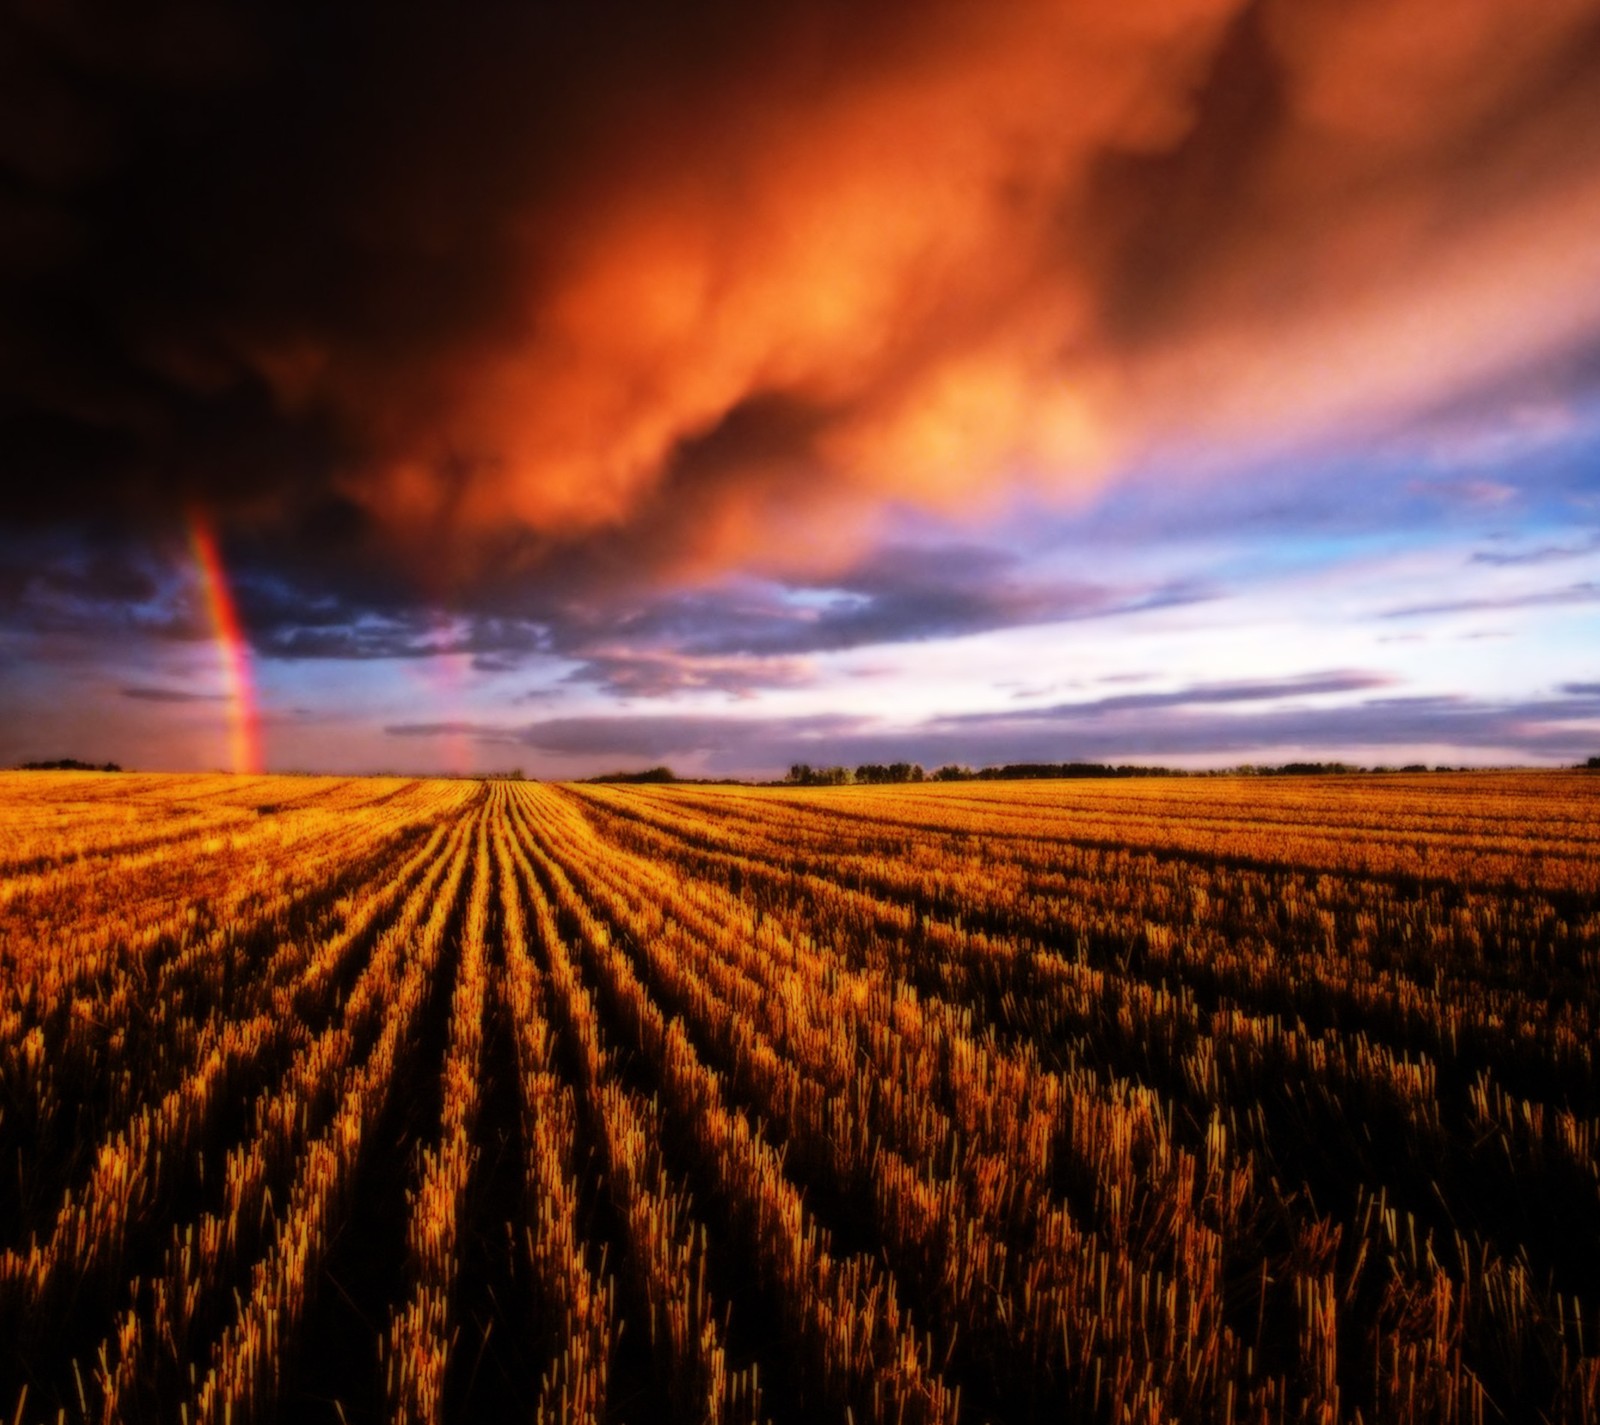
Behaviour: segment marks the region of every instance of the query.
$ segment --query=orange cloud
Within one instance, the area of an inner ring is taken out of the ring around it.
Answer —
[[[1061,353],[1094,342],[1094,277],[1069,252],[1101,154],[1169,145],[1189,124],[1197,82],[1230,17],[1226,3],[1134,7],[1111,18],[1086,5],[1031,4],[980,13],[968,7],[934,7],[925,26],[903,26],[837,70],[826,38],[790,70],[781,54],[770,86],[737,76],[639,140],[655,163],[627,155],[614,188],[598,180],[556,241],[556,266],[506,298],[524,317],[518,330],[437,376],[450,395],[392,432],[402,453],[461,459],[471,472],[461,514],[488,523],[506,517],[566,533],[627,523],[669,474],[675,453],[751,399],[779,392],[828,412],[814,446],[794,463],[793,477],[865,505],[886,497],[955,508],[1022,468],[1069,488],[1104,476],[1114,436],[1087,388],[1105,383],[1064,369]],[[380,462],[356,474],[354,487],[380,507],[412,482]]]
[[[394,429],[400,459],[357,470],[352,487],[403,521],[416,506],[409,462],[458,460],[466,487],[451,514],[474,525],[510,519],[566,537],[626,526],[651,512],[682,453],[748,401],[778,392],[819,412],[811,441],[778,468],[756,456],[674,540],[695,546],[672,557],[711,566],[791,556],[796,502],[867,528],[874,506],[892,499],[949,511],[997,507],[1021,489],[1073,499],[1155,444],[1275,440],[1396,417],[1584,337],[1600,318],[1600,170],[1569,136],[1596,130],[1596,89],[1575,84],[1574,40],[1593,22],[1590,4],[1551,5],[1534,17],[1507,3],[1311,4],[1151,3],[1105,8],[1081,3],[939,8],[853,52],[811,32],[761,63],[639,113],[609,186],[602,171],[572,211],[557,209],[556,263],[505,296],[520,318],[504,336],[429,374],[449,396]],[[1114,309],[1124,261],[1105,232],[1171,221],[1137,334],[1120,329]],[[1217,134],[1207,122],[1241,81],[1254,96],[1256,132]],[[1213,190],[1173,205],[1168,192],[1210,172]],[[1244,45],[1252,64],[1222,72]]]
[[[37,213],[9,222],[27,292],[0,368],[0,396],[39,417],[46,469],[137,446],[144,492],[170,481],[222,508],[300,510],[342,495],[380,522],[405,559],[448,568],[447,584],[580,545],[624,568],[687,574],[845,561],[893,506],[985,513],[1019,495],[1079,501],[1155,453],[1279,446],[1380,428],[1600,336],[1600,33],[1594,0],[1156,0],[856,5],[808,0],[740,8],[696,0],[672,9],[621,3],[600,22],[533,8],[440,23],[423,12],[355,11],[337,26],[266,17],[193,52],[228,57],[177,77],[159,66],[160,35],[124,59],[40,18],[28,38],[55,141],[30,148]],[[116,84],[71,90],[66,76],[121,64],[185,145],[76,144],[73,135],[136,132],[107,109]],[[37,297],[55,283],[69,306],[104,302],[74,327]],[[41,246],[24,237],[49,230],[101,239]],[[91,333],[92,349],[64,352],[66,332]],[[104,193],[139,195],[124,213]],[[122,259],[89,271],[100,247]],[[192,184],[201,158],[216,184]]]
[[[1281,440],[1399,418],[1593,338],[1600,315],[1600,253],[1591,236],[1600,217],[1600,165],[1575,137],[1600,126],[1600,96],[1583,56],[1592,53],[1597,16],[1588,3],[1542,6],[1538,15],[1486,0],[1450,7],[1412,0],[1402,4],[1283,4],[1263,10],[1262,34],[1279,86],[1279,116],[1232,195],[1232,210],[1208,215],[1227,241],[1213,242],[1163,329],[1120,358],[1140,406],[1156,412],[1165,428]]]

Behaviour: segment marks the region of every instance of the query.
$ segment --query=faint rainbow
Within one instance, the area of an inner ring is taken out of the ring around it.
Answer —
[[[260,728],[248,646],[227,579],[215,530],[202,510],[189,511],[189,533],[223,677],[228,713],[230,758],[234,772],[255,773],[261,769]]]

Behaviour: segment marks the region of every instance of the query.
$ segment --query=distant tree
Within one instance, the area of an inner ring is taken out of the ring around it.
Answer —
[[[65,770],[109,772],[119,772],[123,769],[114,762],[95,764],[71,758],[64,758],[48,761],[37,761],[21,764],[20,770],[38,771]]]
[[[1600,756],[1591,756],[1587,761],[1585,765],[1587,770],[1595,770],[1600,771]]]
[[[622,783],[635,784],[668,783],[676,782],[678,779],[670,767],[663,765],[641,771],[619,771],[597,775],[587,780],[597,783]]]
[[[798,763],[790,767],[787,778],[789,784],[804,786],[833,786],[849,784],[855,777],[849,768],[841,766],[814,767],[810,764]]]
[[[801,762],[790,766],[786,780],[792,785],[835,785],[852,782],[864,785],[915,783],[925,781],[1067,779],[1175,777],[1197,775],[1180,769],[1132,764],[1112,765],[1077,761],[1057,763],[1017,763],[985,767],[978,771],[961,764],[944,764],[930,774],[919,764],[903,760],[888,764],[862,763],[852,770],[841,768],[817,768]],[[1295,770],[1357,770],[1337,764],[1301,764]],[[1238,770],[1246,772],[1280,772],[1288,769],[1247,767]]]
[[[886,765],[874,763],[862,764],[855,769],[854,778],[857,783],[877,785],[919,782],[925,780],[926,774],[921,765],[902,761]]]

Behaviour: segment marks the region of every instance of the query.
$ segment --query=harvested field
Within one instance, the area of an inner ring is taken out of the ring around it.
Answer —
[[[1600,777],[1557,773],[950,784],[814,789],[66,773],[0,774],[0,1415],[20,1421],[1391,1421],[1600,1421]]]

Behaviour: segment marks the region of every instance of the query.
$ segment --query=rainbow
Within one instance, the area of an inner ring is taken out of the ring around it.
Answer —
[[[254,773],[261,770],[259,714],[254,690],[248,642],[242,629],[222,562],[219,545],[213,525],[202,511],[190,510],[188,520],[191,547],[194,555],[221,666],[228,709],[230,758],[235,773]]]

